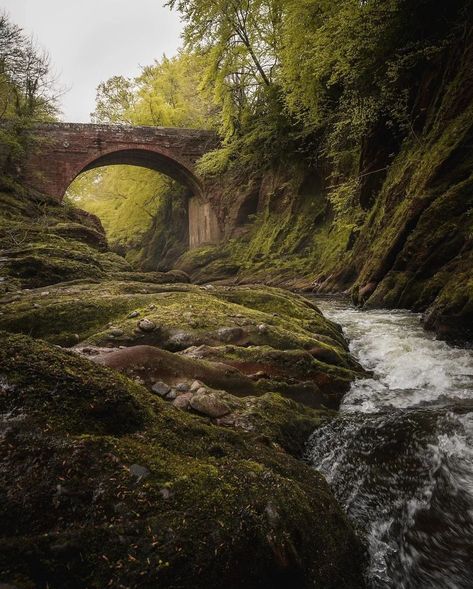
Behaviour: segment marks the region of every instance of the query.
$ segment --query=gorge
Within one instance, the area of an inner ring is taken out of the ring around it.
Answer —
[[[469,589],[472,585],[473,208],[473,3],[469,0],[387,0],[327,2],[323,0],[169,0],[183,22],[183,47],[173,58],[163,57],[134,77],[115,76],[100,84],[90,124],[62,122],[50,87],[48,61],[6,14],[0,20],[0,97],[6,107],[0,119],[0,587],[10,589],[157,588]]]

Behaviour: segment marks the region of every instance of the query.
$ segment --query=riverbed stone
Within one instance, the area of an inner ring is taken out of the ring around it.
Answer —
[[[155,331],[156,327],[156,323],[146,317],[138,322],[138,327],[142,332],[149,333]]]
[[[190,402],[193,396],[193,393],[186,393],[179,395],[173,402],[173,406],[181,410],[186,410],[190,407]]]
[[[194,395],[190,401],[190,407],[197,412],[203,415],[213,418],[218,418],[227,415],[231,410],[227,404],[213,394],[202,393],[200,389],[196,395]]]
[[[153,392],[163,397],[166,397],[171,391],[171,387],[169,386],[165,383],[161,381],[157,381],[159,382],[154,383],[152,387],[151,388],[152,392]]]

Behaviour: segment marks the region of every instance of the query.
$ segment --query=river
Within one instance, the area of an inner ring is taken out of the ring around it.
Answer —
[[[365,368],[373,373],[372,377],[355,382],[343,400],[339,417],[315,432],[309,441],[306,457],[311,464],[325,475],[350,519],[366,540],[370,564],[366,574],[369,588],[377,589],[473,589],[473,350],[451,347],[423,330],[418,315],[405,311],[361,311],[353,308],[346,302],[334,300],[316,300],[325,315],[342,325],[353,353]]]

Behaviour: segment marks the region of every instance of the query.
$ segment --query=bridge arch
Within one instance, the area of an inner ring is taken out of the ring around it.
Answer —
[[[189,129],[65,123],[40,124],[34,129],[35,149],[31,150],[20,176],[24,186],[61,201],[73,180],[83,172],[104,166],[117,165],[132,165],[151,169],[164,174],[184,184],[189,190],[189,240],[191,248],[205,243],[215,243],[219,241],[221,232],[216,214],[205,193],[205,188],[195,169],[195,162],[206,153],[216,148],[219,143],[218,137],[211,131]]]
[[[59,190],[63,197],[71,183],[81,174],[96,168],[117,165],[131,165],[153,170],[163,174],[179,182],[188,188],[193,197],[203,198],[203,185],[201,181],[187,163],[161,149],[152,149],[147,146],[136,145],[129,148],[113,148],[94,155],[78,164],[75,169],[71,169],[70,177],[64,177],[64,184]]]

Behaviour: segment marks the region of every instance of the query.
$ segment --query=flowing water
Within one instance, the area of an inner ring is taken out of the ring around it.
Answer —
[[[342,301],[318,301],[325,314],[342,325],[351,343],[351,351],[373,376],[354,383],[342,402],[340,416],[313,434],[308,445],[307,459],[326,476],[340,502],[356,527],[366,539],[370,562],[367,573],[368,587],[377,589],[473,589],[473,350],[451,347],[423,331],[419,316],[406,311],[358,311]]]

